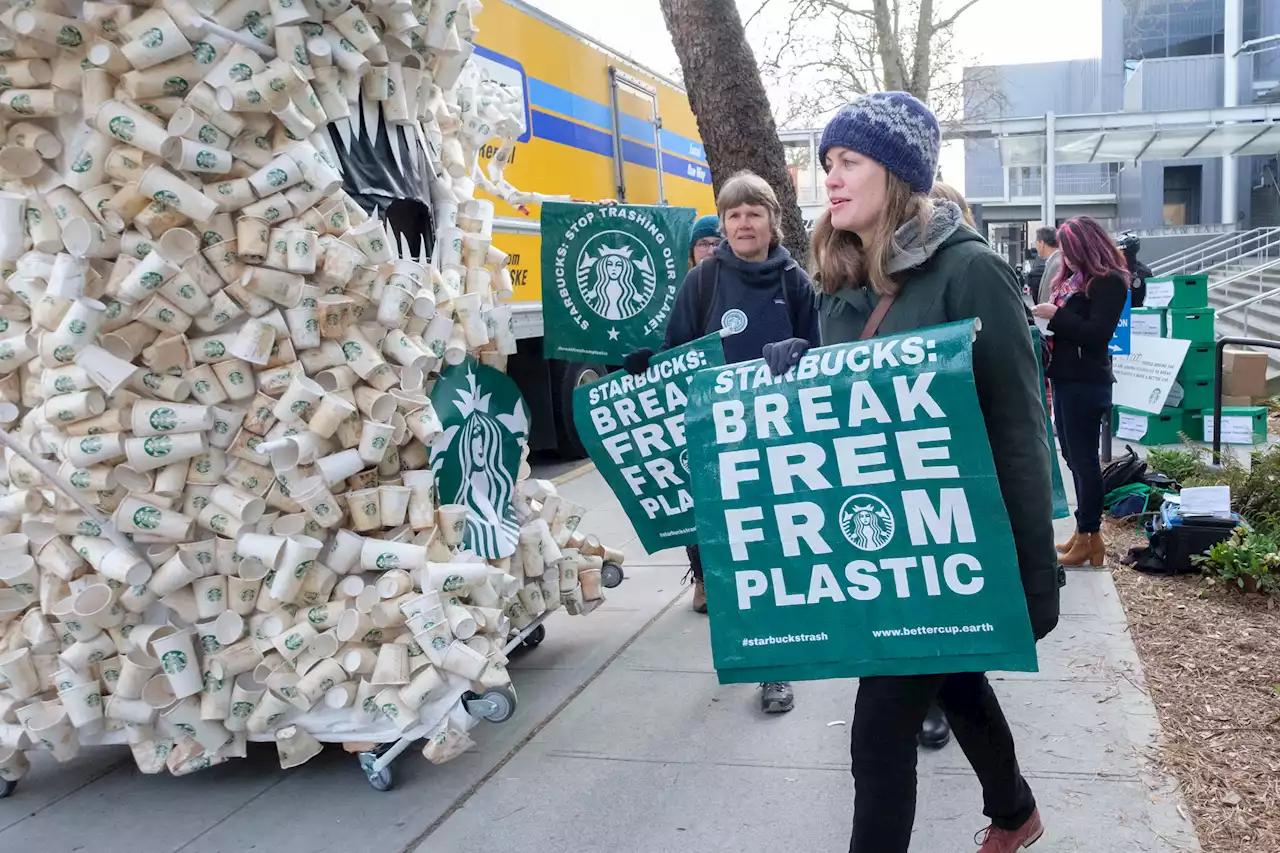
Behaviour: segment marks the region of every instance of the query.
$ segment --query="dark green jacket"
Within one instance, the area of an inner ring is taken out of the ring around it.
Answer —
[[[1018,285],[1010,266],[976,233],[962,226],[941,244],[931,258],[899,275],[904,285],[879,328],[878,335],[896,334],[976,317],[982,322],[973,347],[973,366],[976,388],[1017,550],[1022,581],[1035,637],[1041,638],[1055,627],[1059,613],[1059,568],[1054,547],[1050,466],[1051,453],[1046,433],[1037,362]],[[857,340],[879,298],[868,288],[847,288],[823,297],[819,308],[822,344],[826,345]]]

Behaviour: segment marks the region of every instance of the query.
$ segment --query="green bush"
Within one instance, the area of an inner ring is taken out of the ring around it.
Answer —
[[[1257,591],[1266,594],[1280,593],[1280,555],[1277,551],[1277,540],[1275,536],[1256,531],[1248,531],[1242,526],[1236,529],[1228,540],[1216,544],[1204,555],[1197,556],[1192,559],[1213,582],[1218,579],[1248,591]]]

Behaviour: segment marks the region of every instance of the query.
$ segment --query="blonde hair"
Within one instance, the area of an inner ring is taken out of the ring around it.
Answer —
[[[935,200],[948,200],[956,204],[960,209],[963,215],[965,223],[976,230],[976,224],[970,208],[964,197],[955,188],[948,184],[940,181],[935,181],[929,196]]]
[[[743,170],[734,174],[724,182],[716,198],[717,212],[722,224],[722,232],[728,211],[747,205],[761,206],[767,209],[771,231],[770,250],[782,244],[783,236],[781,225],[781,208],[773,189],[763,178],[748,170]]]
[[[825,211],[817,221],[811,239],[812,258],[816,272],[815,287],[824,293],[831,294],[845,287],[857,287],[868,281],[878,296],[897,295],[901,285],[888,271],[888,263],[897,248],[895,238],[896,231],[910,219],[915,218],[921,233],[926,232],[934,204],[927,195],[915,191],[900,177],[886,171],[886,195],[883,216],[873,230],[870,246],[864,246],[857,234],[837,229],[831,224],[831,211]]]

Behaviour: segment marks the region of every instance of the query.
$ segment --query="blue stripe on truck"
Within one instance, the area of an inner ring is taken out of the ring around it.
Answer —
[[[538,138],[562,144],[607,157],[613,158],[613,138],[610,133],[551,114],[535,108],[532,112],[533,135]],[[709,168],[704,164],[694,162],[664,151],[662,157],[664,174],[706,184],[712,183]],[[625,162],[647,168],[655,168],[654,148],[623,138],[623,154]]]

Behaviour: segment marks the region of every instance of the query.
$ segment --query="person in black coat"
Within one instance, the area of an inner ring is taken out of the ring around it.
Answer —
[[[1103,228],[1090,217],[1080,217],[1062,224],[1057,233],[1064,264],[1052,284],[1051,300],[1032,309],[1036,317],[1049,320],[1048,332],[1052,334],[1052,356],[1046,373],[1051,383],[1055,423],[1064,455],[1073,477],[1077,495],[1076,532],[1067,543],[1058,546],[1063,566],[1104,565],[1105,547],[1100,531],[1103,497],[1103,484],[1099,454],[1100,430],[1104,418],[1109,416],[1114,379],[1109,346],[1128,298],[1130,278],[1123,257]]]

